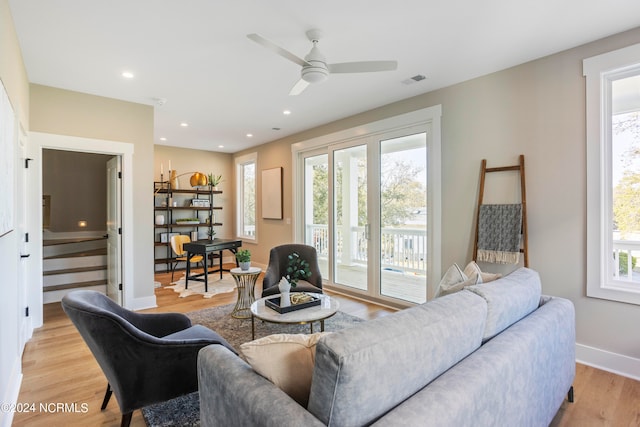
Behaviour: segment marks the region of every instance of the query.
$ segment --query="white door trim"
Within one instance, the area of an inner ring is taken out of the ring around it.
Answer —
[[[133,162],[134,144],[122,142],[35,132],[29,132],[29,142],[34,149],[36,168],[35,187],[30,194],[33,199],[31,205],[38,208],[37,217],[42,219],[42,149],[55,149],[91,153],[117,155],[121,156],[123,176],[122,181],[122,251],[123,307],[130,307],[134,305],[133,279],[133,267],[135,263],[135,254],[133,248]],[[38,307],[34,307],[34,326],[42,325],[42,304]],[[32,285],[29,290],[30,293],[42,293],[42,279],[40,282]],[[42,241],[42,226],[35,228],[37,235],[33,238]],[[38,265],[40,279],[42,276],[42,252],[40,252],[40,261]]]

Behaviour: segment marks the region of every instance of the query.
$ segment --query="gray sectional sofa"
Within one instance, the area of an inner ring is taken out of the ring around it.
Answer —
[[[522,268],[496,281],[473,286],[451,295],[322,337],[318,342],[308,407],[302,407],[225,347],[213,345],[200,350],[198,363],[202,426],[336,426],[341,427],[371,425],[380,426],[548,426],[570,391],[575,374],[575,316],[573,304],[565,299],[541,295],[540,276],[533,270]]]

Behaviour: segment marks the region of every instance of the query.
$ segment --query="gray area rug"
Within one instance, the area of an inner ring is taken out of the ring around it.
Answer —
[[[199,426],[199,397],[197,392],[165,402],[148,406],[142,409],[143,416],[148,426],[153,427],[184,426]],[[239,350],[240,344],[251,341],[251,319],[236,319],[229,316],[235,304],[232,304],[186,313],[194,324],[201,324],[217,332],[229,342],[235,348]],[[283,325],[264,322],[256,320],[255,325],[255,339],[275,333],[310,333],[310,325]],[[325,331],[329,332],[347,328],[365,320],[339,311],[333,316],[325,321]],[[314,333],[320,330],[319,322],[314,323]]]

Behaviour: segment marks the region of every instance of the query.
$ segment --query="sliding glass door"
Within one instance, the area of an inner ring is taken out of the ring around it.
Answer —
[[[317,248],[322,275],[330,286],[373,299],[420,303],[427,300],[427,278],[429,247],[427,206],[428,194],[428,125],[344,141],[298,154],[304,178],[300,216],[305,243]]]
[[[368,251],[369,225],[368,221],[367,150],[367,145],[357,145],[349,147],[332,150],[333,166],[332,182],[333,186],[333,251],[334,255],[333,262],[334,282],[337,284],[366,291],[368,290]]]
[[[404,136],[380,141],[380,225],[378,238],[380,243],[380,294],[389,297],[396,298],[411,302],[420,303],[426,301],[427,265],[427,142],[425,132],[412,135]]]

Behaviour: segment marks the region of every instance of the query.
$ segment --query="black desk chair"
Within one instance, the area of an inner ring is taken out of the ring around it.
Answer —
[[[100,366],[108,382],[107,388],[101,410],[105,409],[113,392],[116,396],[122,415],[121,427],[129,426],[133,411],[148,405],[164,401],[198,390],[197,365],[197,354],[200,349],[211,344],[221,344],[236,352],[224,339],[215,332],[201,325],[192,326],[189,318],[179,313],[140,314],[124,309],[103,294],[95,291],[81,290],[68,293],[62,300],[62,307],[78,330]]]

